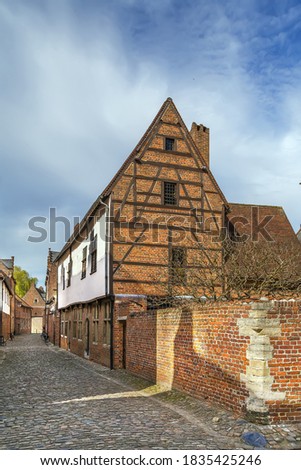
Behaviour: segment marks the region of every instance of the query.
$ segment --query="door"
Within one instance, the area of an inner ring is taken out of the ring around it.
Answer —
[[[122,352],[123,350],[122,359],[122,366],[125,370],[126,368],[126,321],[124,321],[122,322],[123,330],[123,339]]]
[[[72,324],[70,320],[69,319],[68,328],[68,348],[69,352],[71,348],[71,342],[72,328]]]
[[[90,330],[89,319],[86,319],[85,324],[85,356],[87,357],[89,356],[89,352],[90,336]]]
[[[42,329],[43,319],[42,317],[32,317],[31,322],[31,333],[37,334],[36,333],[40,334],[42,333]]]

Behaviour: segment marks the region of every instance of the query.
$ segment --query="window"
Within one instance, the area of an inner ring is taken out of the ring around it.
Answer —
[[[82,313],[82,308],[79,308],[78,313],[78,339],[81,340],[82,340],[82,317],[83,311]]]
[[[172,205],[174,206],[178,204],[178,188],[177,183],[171,182],[164,182],[163,187],[163,204],[166,205]]]
[[[96,272],[97,270],[97,235],[94,235],[94,230],[92,230],[90,237],[90,245],[89,250],[90,254],[91,266],[90,274],[92,274]]]
[[[71,258],[68,264],[67,273],[67,286],[68,288],[71,284],[72,268],[72,261]]]
[[[175,150],[175,139],[173,138],[165,138],[165,150],[170,151]]]
[[[65,287],[65,269],[63,265],[62,265],[61,270],[62,284],[62,288],[64,291]]]
[[[107,345],[110,345],[111,335],[111,327],[110,308],[110,304],[111,303],[107,302],[103,304],[104,311],[103,330],[103,343]]]
[[[182,284],[186,279],[185,264],[186,266],[186,252],[185,248],[181,247],[175,247],[171,249],[170,272],[170,279],[173,285],[174,284]]]
[[[73,312],[73,338],[77,339],[77,326],[78,312],[76,308],[75,308]]]
[[[38,299],[36,297],[34,300],[34,303],[38,303]]]
[[[93,341],[94,343],[98,343],[98,339],[99,317],[99,306],[97,303],[93,305]]]
[[[87,247],[85,247],[84,249],[83,247],[82,258],[82,270],[81,279],[84,279],[86,276],[87,259]]]
[[[64,330],[65,318],[65,314],[66,313],[62,312],[61,317],[61,336],[64,336]]]
[[[64,336],[67,337],[68,335],[68,322],[66,318],[64,326]]]

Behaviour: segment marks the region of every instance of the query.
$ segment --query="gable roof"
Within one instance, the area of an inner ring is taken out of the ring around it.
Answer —
[[[188,129],[183,120],[172,99],[173,98],[168,97],[165,101],[150,125],[136,146],[128,157],[114,176],[110,182],[101,194],[101,199],[106,198],[111,192],[114,186],[117,182],[120,177],[129,165],[134,159],[138,157],[139,153],[143,150],[144,146],[147,145],[149,137],[150,137],[155,129],[157,124],[163,118],[164,114],[171,105],[174,111],[177,115],[178,121],[184,130],[187,138],[191,146],[199,158],[200,162],[202,163],[203,167],[202,169],[207,171],[223,201],[227,205],[229,205],[223,193],[217,183],[213,175],[208,167],[207,168],[206,162],[199,149],[196,145]]]
[[[92,217],[95,211],[107,197],[108,198],[119,179],[127,168],[139,155],[147,144],[158,123],[162,120],[164,114],[171,105],[174,111],[175,112],[179,123],[183,129],[191,147],[200,161],[202,168],[202,170],[207,172],[217,191],[220,195],[225,205],[228,207],[228,203],[224,195],[209,168],[207,167],[206,162],[194,141],[189,131],[171,98],[169,96],[162,105],[157,114],[135,147],[106,187],[91,206],[81,221],[74,229],[73,233],[56,258],[58,259],[62,256],[74,240],[76,236],[80,233],[89,218]]]
[[[35,284],[33,281],[29,289],[22,298],[24,301],[27,298],[30,292],[30,291],[35,290],[36,293],[40,296],[41,300],[45,303],[45,299],[42,294],[42,293],[39,289]]]
[[[15,298],[20,304],[21,302],[21,305],[26,307],[32,309],[32,305],[31,307],[25,300],[20,297],[15,293]]]
[[[7,274],[2,270],[0,270],[0,277],[5,284],[9,291],[13,296],[14,293],[14,281],[12,277],[7,276]]]
[[[0,260],[7,268],[8,269],[13,269],[13,260],[11,259],[0,259]]]
[[[57,258],[60,253],[59,251],[52,251],[50,248],[49,251],[49,260],[51,263],[55,262]]]
[[[240,236],[245,235],[251,236],[254,228],[254,225],[262,223],[264,228],[273,241],[278,242],[291,242],[295,243],[297,239],[296,235],[282,207],[275,206],[251,204],[229,203],[230,212],[227,214],[227,218],[231,225],[235,225],[236,230]]]

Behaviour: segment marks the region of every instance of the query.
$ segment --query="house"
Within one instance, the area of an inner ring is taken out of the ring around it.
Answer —
[[[59,253],[50,249],[49,250],[47,260],[47,268],[45,284],[46,297],[45,312],[45,328],[50,340],[54,344],[59,345],[60,343],[59,325],[57,313],[57,264],[56,259]]]
[[[14,333],[15,325],[15,301],[14,297],[15,289],[15,282],[13,277],[14,263],[14,256],[9,259],[0,259],[0,335],[5,341]]]
[[[297,233],[297,238],[301,243],[301,227],[300,227]]]
[[[32,282],[30,287],[26,294],[23,296],[22,300],[32,308],[31,321],[31,333],[42,333],[43,329],[43,326],[45,326],[45,303],[44,292],[42,288],[37,288],[35,284],[36,283]]]
[[[268,242],[289,243],[297,244],[297,237],[282,207],[266,205],[258,205],[235,203],[229,203],[229,211],[227,215],[228,224],[228,228],[230,232],[236,231],[239,236],[243,237],[255,242],[264,240]]]
[[[184,299],[187,294],[185,287],[196,270],[201,278],[210,278],[211,265],[221,265],[223,253],[223,234],[229,231],[238,232],[239,225],[248,228],[248,219],[251,224],[252,236],[263,237],[271,230],[281,237],[291,233],[291,227],[282,209],[257,208],[251,210],[251,206],[229,204],[210,170],[209,151],[209,129],[201,124],[193,123],[189,132],[171,98],[167,98],[147,130],[114,177],[92,205],[55,260],[58,272],[57,295],[61,346],[81,356],[113,368],[127,368],[129,361],[127,354],[128,325],[129,316],[141,311],[149,311],[158,305],[168,306],[171,298]],[[196,283],[194,295],[203,296],[209,293]],[[141,332],[148,321],[144,318],[140,326]],[[222,284],[218,283],[214,288],[222,291]],[[145,358],[141,357],[141,362],[147,368]]]
[[[32,307],[23,299],[16,294],[15,295],[15,335],[29,334],[31,333],[32,311]]]
[[[126,363],[126,313],[130,309],[150,307],[154,299],[160,297],[165,298],[167,289],[171,291],[180,284],[174,273],[179,274],[180,282],[187,274],[187,269],[194,260],[197,253],[205,244],[208,264],[212,255],[222,256],[221,242],[218,238],[228,210],[228,203],[210,170],[209,161],[209,128],[193,123],[189,132],[172,100],[168,98],[141,139],[115,176],[92,205],[56,259],[58,266],[58,305],[61,327],[61,346],[83,356],[111,367],[124,367]],[[198,267],[206,271],[207,265]]]

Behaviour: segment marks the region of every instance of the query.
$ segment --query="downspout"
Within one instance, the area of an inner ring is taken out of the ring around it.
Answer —
[[[106,297],[110,296],[110,326],[111,324],[110,333],[110,369],[113,370],[114,368],[114,348],[113,344],[114,338],[114,298],[111,287],[111,278],[112,274],[111,269],[109,272],[109,260],[111,257],[111,219],[111,195],[109,199],[109,204],[104,203],[100,198],[99,202],[106,207],[106,226],[105,235],[106,239],[105,242],[106,246],[105,250],[106,254],[105,259],[105,281]]]

